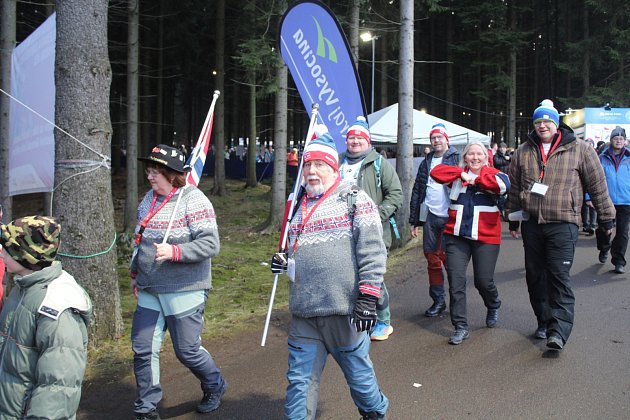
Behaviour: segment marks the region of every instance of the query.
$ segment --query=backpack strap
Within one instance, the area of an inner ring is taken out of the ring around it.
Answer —
[[[377,182],[377,188],[381,188],[381,171],[382,159],[382,155],[378,155],[380,156],[374,162],[374,166],[376,174]]]
[[[349,215],[352,220],[356,211],[356,201],[359,190],[358,185],[353,184],[347,189],[345,189],[339,193],[340,197],[346,199],[348,210]]]

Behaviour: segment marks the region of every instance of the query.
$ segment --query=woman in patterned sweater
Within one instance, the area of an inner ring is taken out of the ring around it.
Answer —
[[[147,176],[152,188],[145,196],[138,208],[138,224],[136,228],[136,244],[131,264],[131,288],[138,301],[132,324],[132,346],[134,353],[134,370],[137,386],[137,398],[133,406],[137,419],[160,419],[156,406],[162,398],[162,392],[159,382],[159,354],[165,331],[169,329],[176,356],[200,381],[204,396],[196,410],[200,412],[211,412],[219,407],[221,397],[227,389],[227,384],[209,353],[201,345],[201,335],[205,303],[211,284],[211,257],[218,254],[220,245],[215,213],[212,205],[205,195],[193,185],[186,186],[184,157],[180,150],[164,145],[155,146],[150,155],[139,160],[147,162]],[[167,237],[167,229],[172,219],[172,226]]]

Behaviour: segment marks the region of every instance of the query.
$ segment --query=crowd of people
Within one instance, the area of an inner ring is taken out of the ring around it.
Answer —
[[[271,258],[272,273],[288,275],[291,322],[288,334],[288,363],[285,414],[286,419],[316,418],[320,379],[329,353],[342,369],[354,403],[363,419],[384,419],[390,402],[380,388],[369,353],[371,342],[387,340],[393,332],[388,289],[384,282],[389,248],[400,235],[394,216],[406,204],[410,206],[411,236],[422,236],[422,251],[427,261],[428,291],[433,302],[423,315],[435,318],[448,309],[454,330],[447,343],[457,346],[471,337],[467,317],[466,270],[472,260],[474,284],[486,309],[485,325],[492,329],[498,324],[503,303],[493,277],[500,250],[502,217],[508,217],[511,237],[523,239],[527,289],[537,324],[533,335],[554,350],[564,349],[573,328],[575,300],[571,285],[570,272],[579,231],[583,203],[596,211],[597,241],[600,262],[606,262],[609,254],[616,273],[624,273],[630,216],[630,160],[625,131],[619,127],[612,131],[610,145],[599,154],[590,143],[578,140],[570,127],[562,124],[552,102],[546,99],[533,113],[534,130],[512,154],[503,142],[493,150],[473,141],[461,151],[450,145],[447,127],[436,123],[429,133],[431,145],[419,167],[409,203],[404,203],[401,183],[392,164],[372,147],[368,124],[361,116],[346,132],[346,152],[339,153],[329,132],[318,134],[303,150],[301,188],[292,214],[288,214],[288,243]],[[151,187],[138,206],[134,251],[130,263],[131,289],[137,300],[131,334],[137,394],[133,409],[136,419],[159,419],[158,406],[163,397],[159,379],[159,353],[165,334],[169,330],[176,358],[198,378],[202,397],[196,411],[206,413],[217,409],[229,385],[201,340],[206,299],[212,286],[211,259],[220,252],[220,240],[213,205],[198,188],[186,185],[185,150],[159,144],[142,160]],[[75,417],[87,355],[87,330],[92,311],[91,299],[56,259],[61,227],[53,217],[27,216],[0,227],[1,257],[8,273],[15,273],[15,285],[0,315],[0,417]],[[286,158],[296,177],[301,160],[296,148]]]

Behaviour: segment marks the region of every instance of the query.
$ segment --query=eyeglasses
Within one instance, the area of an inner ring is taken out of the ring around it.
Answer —
[[[311,166],[314,166],[316,170],[320,170],[328,166],[325,162],[321,161],[312,161],[304,163],[303,167],[307,170],[311,168]]]
[[[161,175],[161,172],[159,170],[155,169],[151,169],[147,168],[145,171],[146,175],[151,177],[156,178],[157,176]]]
[[[549,126],[552,124],[556,125],[555,124],[553,121],[549,120],[542,120],[534,123],[535,128],[536,127],[539,127],[545,125],[545,126]]]
[[[438,135],[430,137],[430,141],[441,141],[445,140],[445,137],[441,135]]]

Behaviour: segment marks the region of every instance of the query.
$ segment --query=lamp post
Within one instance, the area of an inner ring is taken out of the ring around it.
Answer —
[[[372,55],[371,79],[371,110],[370,114],[374,112],[374,94],[375,72],[375,40],[379,37],[372,35],[369,31],[359,35],[363,42],[367,42],[371,41]]]

